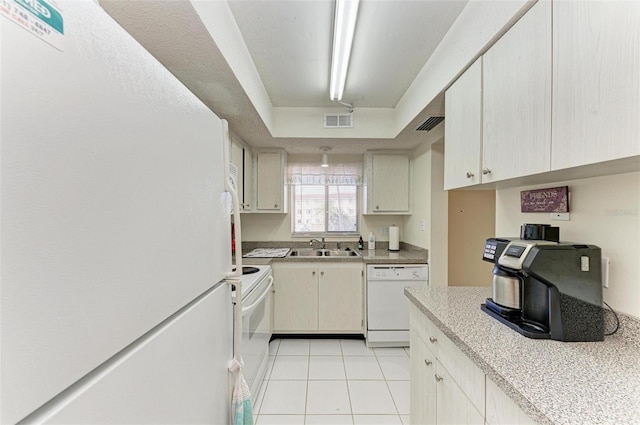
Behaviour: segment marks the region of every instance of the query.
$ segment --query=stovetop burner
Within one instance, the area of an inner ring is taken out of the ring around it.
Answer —
[[[242,274],[244,275],[256,273],[259,271],[259,268],[255,267],[247,266],[243,266],[242,269],[243,273]]]

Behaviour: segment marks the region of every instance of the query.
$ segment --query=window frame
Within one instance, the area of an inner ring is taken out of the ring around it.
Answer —
[[[356,230],[347,232],[339,231],[328,231],[329,219],[329,187],[334,186],[340,186],[340,185],[317,185],[324,187],[324,226],[325,230],[320,232],[295,232],[297,212],[296,207],[296,192],[295,188],[296,184],[290,184],[291,188],[289,191],[291,210],[291,238],[340,237],[356,237],[360,235],[360,229],[362,210],[362,184],[346,185],[341,185],[343,186],[355,187],[355,198],[356,203],[355,222]]]

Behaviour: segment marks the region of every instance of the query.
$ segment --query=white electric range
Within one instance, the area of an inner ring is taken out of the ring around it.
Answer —
[[[242,285],[242,335],[241,354],[244,364],[244,376],[253,397],[254,402],[262,384],[267,367],[269,351],[269,342],[272,334],[271,329],[271,309],[273,280],[271,266],[266,265],[258,266],[243,266]]]

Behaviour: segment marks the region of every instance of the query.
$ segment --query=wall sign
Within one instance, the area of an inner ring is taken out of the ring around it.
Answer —
[[[6,17],[15,23],[58,49],[62,51],[64,43],[64,21],[62,12],[53,0],[0,0],[0,14]]]
[[[521,196],[521,212],[549,212],[562,213],[569,212],[569,207],[568,186],[522,191],[520,192]]]

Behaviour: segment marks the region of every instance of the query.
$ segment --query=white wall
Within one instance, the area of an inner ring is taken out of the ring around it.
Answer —
[[[524,223],[545,223],[560,227],[561,240],[594,244],[602,248],[602,255],[611,259],[610,278],[609,288],[604,288],[604,300],[617,310],[640,318],[640,172],[631,173],[539,185],[498,190],[496,194],[496,235],[501,236],[519,235],[520,225]],[[520,191],[537,188],[563,186],[569,186],[570,196],[570,221],[551,221],[548,214],[540,213],[520,213]]]

